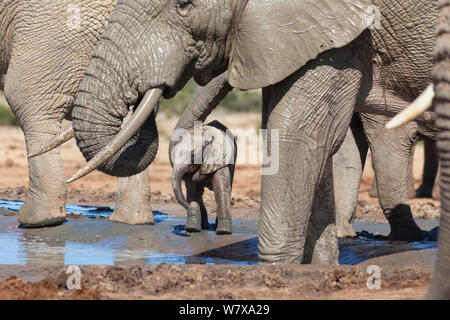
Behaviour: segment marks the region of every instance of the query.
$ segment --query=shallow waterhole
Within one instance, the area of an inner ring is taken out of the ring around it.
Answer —
[[[18,228],[16,213],[24,203],[18,201],[0,200],[0,264],[19,265],[48,265],[53,264],[76,265],[154,264],[164,263],[173,264],[215,264],[246,265],[257,264],[257,219],[233,219],[233,235],[218,236],[212,229],[193,234],[186,233],[184,229],[185,215],[173,208],[161,208],[154,211],[155,225],[144,225],[134,226],[110,221],[106,219],[113,211],[114,207],[95,207],[72,205],[67,205],[67,211],[90,219],[70,219],[62,225],[56,227],[37,229]],[[393,264],[403,264],[393,254],[409,252],[414,256],[405,259],[404,263],[433,263],[437,245],[435,241],[410,242],[377,240],[365,237],[339,239],[339,263],[352,265],[364,262],[374,258],[392,255]],[[358,221],[353,224],[357,232],[366,231],[371,234],[386,236],[389,232],[389,224]],[[415,220],[423,230],[431,230],[439,224],[437,220]]]

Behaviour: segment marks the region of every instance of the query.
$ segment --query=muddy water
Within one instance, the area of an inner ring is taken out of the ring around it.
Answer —
[[[0,200],[0,264],[21,265],[47,265],[51,264],[80,265],[149,264],[169,263],[174,264],[241,264],[245,265],[257,263],[257,220],[233,219],[233,235],[217,236],[213,230],[206,230],[196,234],[189,234],[184,230],[185,216],[174,208],[162,208],[154,211],[156,225],[133,226],[108,221],[106,218],[111,214],[113,207],[93,207],[68,205],[67,211],[85,217],[81,219],[70,219],[64,224],[57,227],[38,229],[24,229],[18,227],[16,213],[24,203]],[[339,239],[340,255],[339,260],[340,264],[376,263],[391,264],[414,264],[433,265],[436,246],[436,241],[426,241],[410,243],[378,240],[362,237]],[[390,227],[385,223],[372,223],[359,221],[355,223],[355,230],[378,235],[387,235]],[[423,220],[417,222],[423,230],[429,230],[438,225],[437,221]]]

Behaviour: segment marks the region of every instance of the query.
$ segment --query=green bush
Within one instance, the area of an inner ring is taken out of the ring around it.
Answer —
[[[256,91],[241,91],[237,89],[232,90],[220,104],[218,108],[231,112],[239,112],[260,111],[262,102],[260,93]],[[191,98],[197,87],[196,82],[192,80],[187,83],[184,89],[179,92],[174,98],[168,100],[164,99],[161,104],[161,111],[168,114],[181,115],[187,106]]]
[[[0,105],[0,125],[5,125],[16,126],[19,124],[18,123],[14,115],[10,109],[9,108],[2,105]]]
[[[168,114],[181,115],[185,109],[197,87],[196,81],[190,80],[186,85],[174,98],[170,99],[163,99],[160,110]]]

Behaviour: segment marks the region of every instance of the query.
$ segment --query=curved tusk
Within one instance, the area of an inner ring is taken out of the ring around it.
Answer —
[[[386,129],[392,129],[397,128],[401,126],[414,119],[422,113],[432,107],[433,101],[435,95],[434,90],[434,85],[429,85],[425,91],[413,102],[404,110],[398,114],[386,124]]]
[[[77,180],[95,170],[109,158],[119,151],[133,136],[145,122],[150,115],[156,108],[163,93],[163,89],[158,88],[156,89],[152,89],[147,92],[136,110],[133,114],[130,119],[123,127],[119,133],[98,153],[86,164],[71,177],[66,183],[70,183]]]
[[[32,154],[28,156],[28,158],[32,158],[41,155],[50,151],[58,147],[68,141],[74,137],[74,132],[72,127],[71,127],[60,133],[53,138],[37,152]]]

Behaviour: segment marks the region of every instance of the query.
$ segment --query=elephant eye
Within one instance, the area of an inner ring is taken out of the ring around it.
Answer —
[[[186,17],[190,10],[192,3],[190,0],[178,0],[176,5],[176,9],[178,14],[183,17]]]

